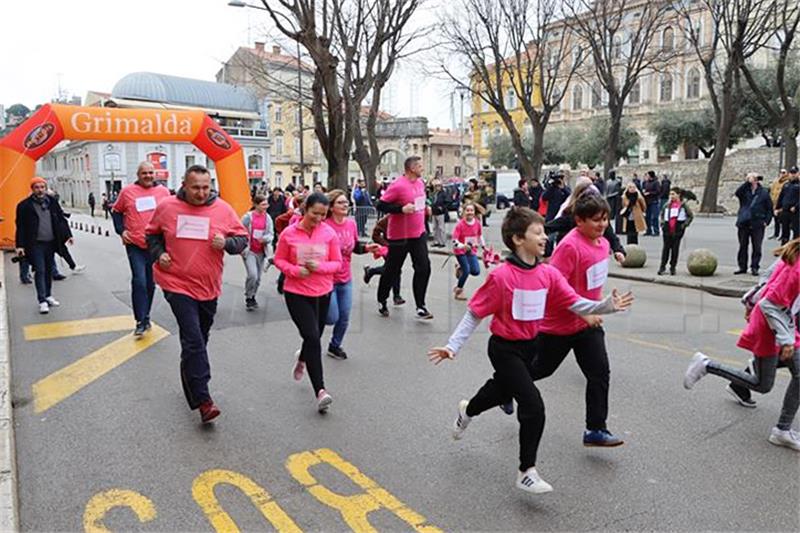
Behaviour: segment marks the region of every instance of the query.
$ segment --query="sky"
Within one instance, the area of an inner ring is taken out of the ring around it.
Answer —
[[[123,2],[87,0],[4,0],[0,6],[0,101],[6,108],[20,102],[32,109],[57,97],[60,89],[63,95],[85,97],[88,90],[111,92],[114,84],[126,74],[143,71],[214,81],[215,73],[237,48],[275,33],[269,28],[267,13],[253,9],[229,7],[226,0],[140,0]],[[424,76],[418,65],[407,63],[396,71],[385,110],[397,116],[428,116],[430,127],[451,127],[450,85]]]

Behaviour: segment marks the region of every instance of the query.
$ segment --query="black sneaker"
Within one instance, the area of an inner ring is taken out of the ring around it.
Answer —
[[[134,331],[133,336],[139,338],[143,336],[147,329],[146,324],[142,322],[136,324],[136,326]]]
[[[419,307],[416,311],[416,317],[419,319],[426,320],[430,320],[434,318],[432,314],[424,307]]]
[[[728,383],[726,390],[742,407],[755,408],[757,405],[756,401],[752,399],[749,389]]]
[[[386,302],[379,302],[379,308],[378,313],[383,317],[389,317],[389,311]]]
[[[666,274],[666,270],[664,267],[660,267],[657,273],[657,275],[661,276]]]
[[[57,281],[65,280],[66,278],[66,276],[60,273],[52,276],[52,280]]]
[[[258,305],[255,299],[256,298],[247,298],[246,301],[246,310],[248,311],[252,311],[258,309]]]
[[[676,275],[676,269],[675,267],[671,267],[670,270],[670,275]]]
[[[32,279],[29,277],[25,278],[21,278],[20,280],[21,284],[32,284]]]
[[[364,283],[368,285],[370,282],[371,277],[370,272],[370,268],[369,266],[365,266],[363,267],[364,273],[363,279]]]
[[[346,352],[339,347],[334,347],[329,345],[327,352],[327,355],[334,359],[341,360],[346,360],[347,356]]]
[[[407,302],[400,296],[396,296],[393,298],[393,302],[395,306],[401,306],[405,304]]]

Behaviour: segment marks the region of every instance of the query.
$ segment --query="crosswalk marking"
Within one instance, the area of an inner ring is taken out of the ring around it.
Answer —
[[[119,316],[100,317],[88,319],[34,324],[23,327],[24,337],[26,341],[47,340],[69,337],[88,335],[108,332],[132,330],[135,326],[135,319],[130,315],[121,315]]]

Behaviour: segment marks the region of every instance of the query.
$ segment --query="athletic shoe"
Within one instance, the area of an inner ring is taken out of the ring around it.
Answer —
[[[542,479],[534,467],[532,467],[524,472],[518,471],[517,476],[516,487],[527,492],[538,494],[548,493],[553,491],[553,487]]]
[[[59,273],[52,276],[52,280],[57,281],[65,280],[66,278],[66,276],[62,274]]]
[[[134,331],[133,336],[138,338],[142,337],[147,329],[147,327],[145,323],[144,323],[139,322],[136,326]]]
[[[458,409],[458,415],[453,424],[453,430],[452,435],[455,440],[459,440],[463,437],[463,433],[469,425],[471,419],[466,412],[469,401],[464,399],[459,402]]]
[[[624,441],[604,428],[603,430],[585,430],[583,436],[583,445],[586,447],[614,447],[623,445]]]
[[[710,359],[701,352],[696,352],[692,358],[686,371],[683,384],[686,389],[691,389],[701,378],[707,374],[707,365]]]
[[[426,320],[430,320],[434,318],[432,314],[426,308],[422,307],[418,307],[416,311],[416,317],[419,319]]]
[[[83,273],[86,269],[86,266],[84,265],[76,265],[74,269],[72,269],[73,274],[79,274]]]
[[[44,302],[40,302],[39,305],[39,313],[42,314],[48,314],[49,312],[49,306],[47,302],[46,301]]]
[[[212,400],[208,400],[200,405],[199,409],[201,417],[201,422],[204,424],[208,423],[220,415],[221,411],[219,409]]]
[[[729,383],[725,389],[735,400],[738,403],[742,406],[750,408],[755,408],[757,405],[756,401],[752,399],[749,389],[743,388],[738,386],[734,386]]]
[[[297,350],[295,353],[295,357],[298,359],[293,369],[293,377],[295,381],[300,381],[303,377],[305,369],[305,363],[299,359],[302,350]]]
[[[246,298],[246,310],[248,311],[252,311],[258,309],[258,305],[255,299],[256,298]]]
[[[322,414],[322,413],[326,413],[333,400],[331,396],[324,390],[326,389],[321,389],[317,395],[318,408],[318,412]]]
[[[364,283],[368,285],[370,282],[371,277],[370,272],[370,268],[369,266],[365,266],[363,267],[364,273],[363,279]]]
[[[21,284],[31,284],[33,283],[31,278],[29,277],[25,278],[21,278],[20,280]]]
[[[767,440],[774,445],[787,447],[796,451],[800,451],[800,434],[791,430],[782,430],[777,427],[773,427],[770,435]]]
[[[327,355],[335,359],[340,360],[347,360],[347,355],[345,351],[339,347],[329,346],[327,351]]]
[[[395,306],[401,306],[405,304],[407,302],[400,296],[397,296],[393,297],[393,302]]]
[[[379,306],[378,313],[383,317],[389,317],[389,311],[386,302],[379,302]]]
[[[512,399],[511,401],[510,401],[499,406],[499,407],[505,414],[509,415],[513,415],[514,411],[514,404]]]
[[[467,298],[464,294],[464,292],[463,288],[455,287],[454,290],[454,299],[459,301],[463,301],[467,300]]]
[[[60,306],[60,302],[55,299],[55,298],[51,296],[47,296],[45,300],[51,308],[52,307],[56,307]]]

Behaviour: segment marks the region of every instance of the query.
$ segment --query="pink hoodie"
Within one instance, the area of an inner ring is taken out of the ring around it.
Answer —
[[[314,228],[310,235],[302,227],[300,223],[287,227],[280,235],[274,259],[275,266],[285,274],[286,278],[284,287],[285,291],[306,296],[322,296],[332,291],[334,275],[340,270],[342,258],[337,234],[331,227],[323,222]],[[305,278],[300,277],[300,267],[312,258],[318,262],[318,269]]]

